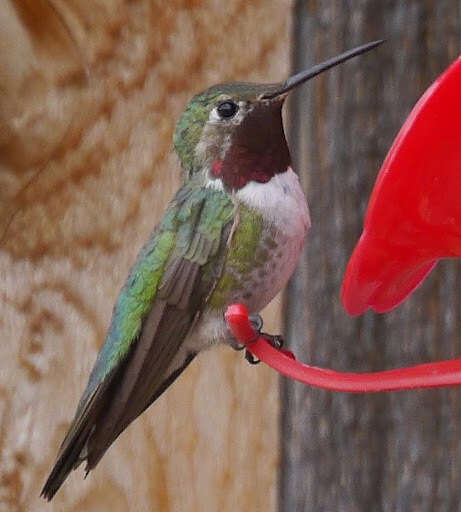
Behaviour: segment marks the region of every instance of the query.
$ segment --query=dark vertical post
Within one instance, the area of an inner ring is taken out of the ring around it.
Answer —
[[[353,320],[341,308],[339,293],[346,262],[359,235],[368,198],[381,163],[406,116],[424,90],[461,52],[461,2],[450,0],[427,1],[419,0],[314,0],[296,2],[294,21],[294,67],[297,71],[354,46],[382,37],[388,40],[384,46],[320,76],[293,94],[290,110],[291,149],[310,204],[313,225],[299,269],[289,285],[285,319],[288,344],[302,361],[349,371],[371,371],[461,355],[461,261],[442,262],[420,290],[394,312],[383,316],[370,313]],[[284,380],[282,384],[282,444],[280,512],[457,511],[461,505],[461,389],[405,392],[391,394],[351,395],[322,391]]]

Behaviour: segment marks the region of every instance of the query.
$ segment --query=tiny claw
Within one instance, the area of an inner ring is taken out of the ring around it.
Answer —
[[[263,326],[263,320],[260,314],[253,314],[248,316],[249,320],[249,321],[255,331],[258,333],[260,332]]]
[[[284,343],[283,337],[280,335],[272,335],[264,333],[260,333],[260,336],[267,340],[269,344],[275,348],[275,349],[280,350]],[[247,349],[245,352],[245,358],[250,364],[254,365],[260,363],[260,360],[258,359]]]
[[[261,361],[254,356],[249,350],[246,350],[245,353],[245,358],[249,364],[254,365],[259,364]]]
[[[270,345],[274,347],[275,349],[279,350],[283,347],[284,343],[284,338],[280,335],[272,335],[265,333],[261,333],[261,336],[268,341]]]

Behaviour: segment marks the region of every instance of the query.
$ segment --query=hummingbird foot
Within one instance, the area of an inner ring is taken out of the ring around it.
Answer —
[[[268,341],[274,348],[278,349],[282,348],[284,341],[281,335],[272,335],[262,332],[261,331],[263,327],[263,319],[259,314],[249,315],[249,322],[257,333],[258,337],[262,337]],[[245,352],[245,358],[249,363],[253,365],[257,364],[261,361],[258,359],[247,349]]]
[[[272,335],[265,333],[257,333],[262,337],[268,341],[270,345],[271,345],[278,350],[282,348],[284,341],[281,335]],[[255,357],[247,348],[245,354],[245,358],[250,364],[254,365],[260,363],[260,360]]]
[[[249,321],[256,333],[255,340],[262,337],[268,341],[270,345],[278,350],[282,348],[284,341],[282,335],[273,335],[261,332],[263,325],[263,318],[258,314],[253,314],[249,316]],[[248,349],[246,344],[241,344],[231,335],[228,340],[228,344],[233,350],[240,351],[245,349],[245,359],[252,365],[258,364],[261,361],[253,355]]]
[[[260,314],[253,314],[249,316],[249,321],[254,330],[259,334],[257,335],[259,335],[263,326],[263,320]]]
[[[257,339],[261,334],[260,332],[262,328],[263,324],[262,318],[259,314],[249,315],[249,321],[253,328],[257,332],[255,339]],[[245,349],[247,345],[238,343],[236,339],[231,335],[228,340],[228,344],[233,350],[240,351]]]
[[[274,348],[279,349],[283,348],[284,341],[282,335],[273,335],[266,333],[262,332],[263,324],[263,320],[260,314],[254,314],[249,316],[249,321],[253,328],[257,332],[257,336],[260,337],[260,336],[267,340]]]

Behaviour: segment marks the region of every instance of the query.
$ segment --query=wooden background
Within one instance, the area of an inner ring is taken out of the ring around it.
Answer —
[[[275,510],[277,493],[278,435],[278,391],[276,374],[262,367],[249,367],[239,353],[224,349],[209,352],[198,359],[174,387],[119,438],[98,467],[84,482],[82,468],[72,475],[50,506],[37,497],[77,404],[109,322],[112,305],[137,252],[149,234],[179,182],[180,172],[170,149],[174,122],[192,94],[214,83],[229,80],[278,81],[288,74],[291,1],[157,0],[0,0],[0,361],[0,511],[186,511]],[[268,315],[267,329],[277,331],[277,306]]]
[[[366,204],[381,163],[406,116],[426,88],[461,52],[461,2],[456,0],[298,0],[294,12],[295,53],[294,68],[301,69],[330,55],[380,37],[388,39],[385,45],[326,74],[298,92],[291,111],[292,149],[310,202],[313,225],[301,266],[289,290],[286,329],[291,346],[301,360],[346,371],[371,371],[461,356],[461,262],[444,262],[406,303],[387,316],[369,313],[355,320],[347,316],[340,305],[339,291],[346,263],[361,230]],[[369,395],[347,395],[312,389],[287,381],[282,390],[284,444],[282,450],[280,512],[455,512],[461,510],[461,389],[415,391]]]

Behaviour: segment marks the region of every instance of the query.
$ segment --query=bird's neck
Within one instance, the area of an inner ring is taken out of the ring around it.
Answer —
[[[214,160],[211,166],[210,173],[211,179],[220,179],[227,190],[240,190],[250,182],[263,183],[267,183],[277,174],[286,172],[289,165],[289,156],[288,151],[285,153],[278,148],[268,148],[262,153],[254,153],[244,146],[233,145],[226,153],[223,159],[218,158]]]

